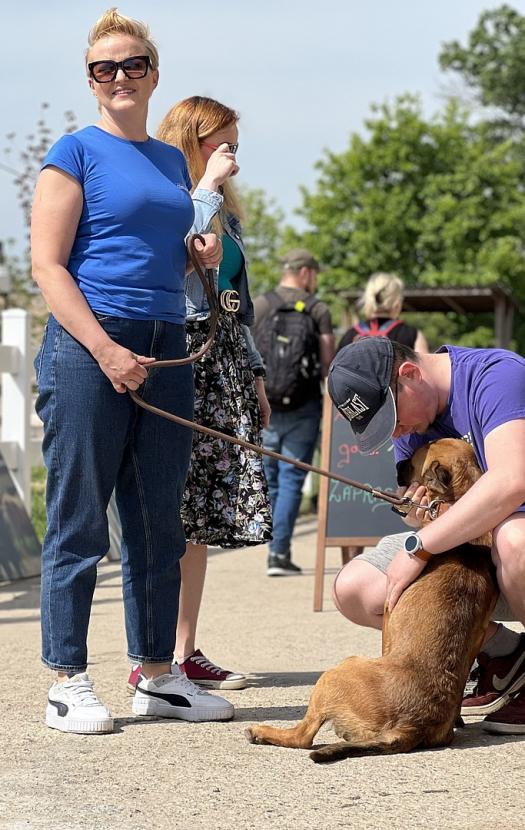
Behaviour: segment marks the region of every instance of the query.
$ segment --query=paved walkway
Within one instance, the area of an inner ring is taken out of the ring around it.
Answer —
[[[327,766],[315,766],[304,751],[249,745],[242,734],[245,724],[266,719],[286,725],[302,716],[312,686],[320,673],[351,653],[379,654],[380,635],[346,623],[330,604],[330,585],[339,563],[339,550],[329,549],[324,612],[312,613],[316,521],[303,518],[298,527],[295,559],[304,569],[303,576],[269,580],[265,574],[265,549],[259,548],[230,552],[212,551],[198,644],[210,657],[251,674],[250,688],[228,694],[236,707],[235,721],[218,724],[194,724],[133,718],[125,686],[127,675],[119,570],[117,563],[102,565],[96,592],[90,637],[91,673],[99,693],[116,717],[116,733],[105,736],[64,735],[42,725],[49,673],[39,665],[38,580],[29,580],[0,586],[0,652],[3,672],[1,724],[0,829],[134,830],[163,827],[178,830],[248,830],[252,828],[315,830],[338,828],[406,830],[522,830],[525,825],[525,738],[488,736],[475,722],[459,733],[452,748],[406,755],[350,759]]]

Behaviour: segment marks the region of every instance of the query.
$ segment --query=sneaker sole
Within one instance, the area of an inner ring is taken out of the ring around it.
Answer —
[[[132,705],[132,709],[135,714],[145,716],[155,716],[174,719],[178,719],[193,722],[220,721],[231,720],[234,715],[234,707],[219,709],[208,708],[202,709],[195,707],[188,708],[182,707],[175,707],[162,701],[146,698],[135,698]]]
[[[188,678],[194,683],[200,687],[222,690],[238,690],[246,688],[247,684],[246,679],[230,680],[219,681],[193,678]]]
[[[114,723],[113,718],[106,719],[90,722],[80,721],[76,721],[72,719],[66,719],[57,715],[53,710],[52,712],[46,712],[45,722],[48,727],[66,732],[81,734],[100,734],[113,732],[114,728]]]
[[[300,576],[302,572],[296,572],[279,568],[280,567],[273,567],[267,569],[267,576],[271,577],[280,576]]]
[[[495,700],[491,703],[480,706],[464,707],[461,708],[461,714],[463,717],[485,715],[493,714],[501,709],[511,698],[511,697],[525,685],[525,674],[519,677],[517,681],[512,685],[508,689],[503,696]]]
[[[503,734],[518,735],[525,734],[525,724],[514,724],[499,723],[483,722],[482,727],[484,731],[496,734]]]

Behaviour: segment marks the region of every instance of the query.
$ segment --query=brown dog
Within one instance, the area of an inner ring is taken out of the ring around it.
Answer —
[[[459,717],[464,687],[472,663],[480,648],[497,596],[495,573],[491,560],[489,534],[484,538],[434,557],[417,580],[403,592],[391,615],[385,610],[383,629],[383,652],[380,658],[349,657],[337,667],[324,673],[314,687],[306,715],[296,727],[283,729],[254,724],[245,733],[250,742],[309,749],[322,724],[331,720],[335,733],[344,741],[327,745],[309,754],[315,762],[331,761],[352,755],[407,752],[415,748],[446,746],[452,741],[454,726]],[[472,448],[462,440],[442,439],[419,449],[400,471],[401,484],[418,481],[426,486],[429,500],[456,501],[481,475]]]

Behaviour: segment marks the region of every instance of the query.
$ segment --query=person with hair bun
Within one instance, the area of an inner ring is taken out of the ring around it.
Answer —
[[[157,134],[159,138],[179,148],[187,159],[195,209],[194,231],[213,230],[222,240],[224,255],[217,276],[221,311],[214,343],[205,356],[194,365],[195,399],[195,421],[237,436],[251,443],[261,444],[261,429],[268,424],[270,409],[265,392],[263,362],[249,330],[255,318],[248,283],[246,256],[242,238],[240,199],[231,180],[237,173],[238,112],[209,97],[193,96],[174,105],[164,117]],[[240,446],[195,431],[189,472],[182,504],[182,515],[187,543],[186,553],[181,562],[182,578],[177,635],[176,655],[180,668],[193,681],[207,688],[240,689],[246,686],[246,675],[217,665],[196,648],[197,623],[204,586],[208,545],[232,548],[261,544],[271,538],[272,525],[271,510],[262,458]],[[189,351],[197,351],[206,339],[209,323],[209,308],[200,280],[194,272],[186,280],[187,341]],[[130,686],[134,683],[136,669],[129,678]]]
[[[190,270],[186,239],[195,218],[187,165],[180,150],[148,136],[146,124],[149,101],[159,79],[158,53],[145,24],[121,15],[114,7],[105,12],[90,32],[85,64],[89,86],[98,103],[98,123],[62,137],[47,153],[36,187],[32,219],[33,274],[51,311],[35,366],[39,393],[36,408],[44,424],[43,452],[47,471],[47,531],[43,547],[41,601],[43,663],[58,673],[47,698],[46,725],[64,732],[101,733],[113,731],[113,717],[96,695],[88,674],[87,635],[98,563],[109,550],[107,507],[114,488],[121,521],[123,592],[129,660],[143,664],[133,702],[134,713],[189,720],[224,720],[234,716],[231,704],[194,686],[173,664],[180,583],[179,560],[186,548],[180,508],[191,450],[191,431],[137,407],[126,391],[139,389],[149,403],[191,420],[193,412],[193,382],[191,365],[148,371],[154,359],[186,357],[184,284],[186,271]],[[196,245],[203,267],[217,268],[222,256],[221,242],[211,233]]]
[[[404,283],[396,274],[380,272],[371,275],[365,287],[363,294],[358,303],[358,312],[363,321],[356,322],[342,337],[338,348],[340,349],[364,336],[385,336],[394,341],[399,342],[419,352],[428,353],[428,345],[424,334],[416,328],[403,322],[399,317],[402,312]]]

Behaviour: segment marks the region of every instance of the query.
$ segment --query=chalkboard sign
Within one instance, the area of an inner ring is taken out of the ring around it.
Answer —
[[[343,552],[343,561],[348,550],[376,544],[383,536],[408,530],[401,518],[392,512],[390,503],[375,498],[368,492],[323,476],[320,483],[318,518],[318,532],[314,598],[314,610],[321,610],[322,606],[325,557],[325,547],[340,546]],[[321,467],[361,483],[389,492],[395,492],[397,488],[392,443],[390,442],[374,454],[365,456],[358,452],[348,421],[338,412],[327,392],[324,397],[321,454]]]

